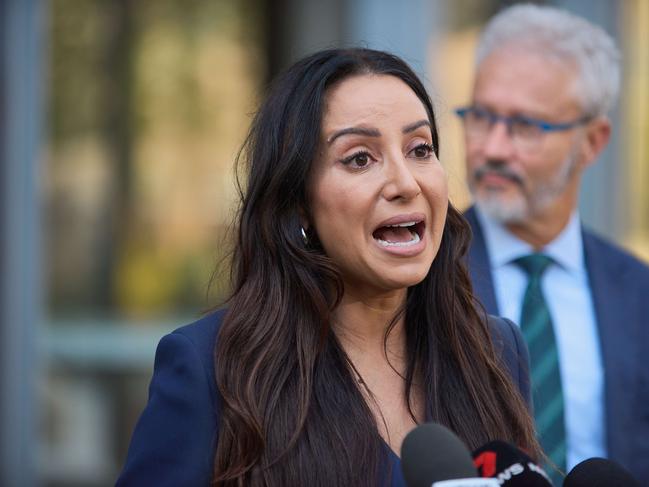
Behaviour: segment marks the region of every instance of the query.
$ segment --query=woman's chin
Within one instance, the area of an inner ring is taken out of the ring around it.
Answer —
[[[430,267],[423,269],[399,270],[385,277],[383,287],[387,290],[407,289],[420,283],[426,278],[429,268]]]

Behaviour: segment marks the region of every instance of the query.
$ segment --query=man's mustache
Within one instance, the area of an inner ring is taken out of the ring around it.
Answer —
[[[523,187],[524,183],[522,178],[505,164],[498,161],[487,161],[484,165],[475,170],[474,177],[478,182],[488,175],[496,175],[500,177],[508,179],[517,184]]]

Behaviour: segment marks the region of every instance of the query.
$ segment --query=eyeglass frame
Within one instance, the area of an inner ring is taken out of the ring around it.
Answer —
[[[594,118],[590,115],[585,115],[573,121],[560,123],[554,123],[539,119],[517,115],[511,116],[500,115],[486,109],[474,106],[465,106],[454,110],[457,116],[464,121],[469,113],[479,111],[485,114],[489,120],[488,130],[485,134],[493,128],[495,124],[502,121],[506,125],[508,134],[512,136],[512,123],[519,121],[527,123],[537,128],[542,132],[538,135],[549,132],[565,131],[589,122]]]

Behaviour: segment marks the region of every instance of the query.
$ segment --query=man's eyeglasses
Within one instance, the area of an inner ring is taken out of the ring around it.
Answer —
[[[513,143],[522,149],[533,148],[539,144],[546,132],[564,131],[589,122],[593,117],[585,116],[573,121],[561,123],[553,123],[542,120],[521,116],[505,116],[494,113],[481,107],[470,106],[456,109],[455,113],[463,120],[468,137],[479,139],[486,137],[496,123],[503,122],[506,126]]]

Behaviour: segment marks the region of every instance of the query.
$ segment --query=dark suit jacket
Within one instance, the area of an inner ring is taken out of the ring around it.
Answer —
[[[208,486],[211,478],[216,442],[220,400],[215,381],[213,351],[218,330],[224,314],[222,310],[205,317],[166,336],[160,341],[156,353],[153,377],[150,385],[148,402],[135,428],[123,470],[117,482],[117,486]],[[517,326],[508,321],[491,317],[489,322],[495,346],[512,378],[529,404],[528,352]],[[392,466],[392,487],[405,487],[398,457],[390,450],[388,456]]]
[[[608,456],[626,467],[645,485],[649,483],[649,267],[617,247],[582,228],[585,260],[594,304],[604,369],[605,425]],[[470,208],[465,214],[473,232],[473,240],[470,248],[468,262],[475,293],[482,302],[488,313],[498,314],[493,282],[485,239],[474,209]]]

